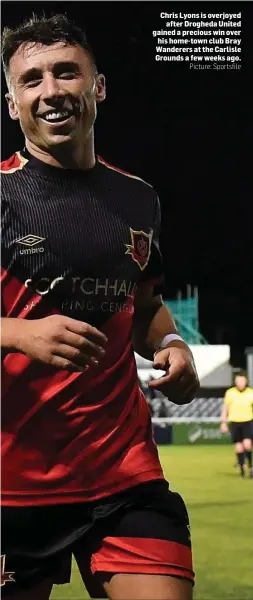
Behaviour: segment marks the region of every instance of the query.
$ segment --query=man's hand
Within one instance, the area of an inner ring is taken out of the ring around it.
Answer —
[[[226,422],[222,422],[220,426],[220,431],[223,433],[228,433],[229,429],[228,430],[228,426]]]
[[[22,320],[22,328],[19,327],[19,340],[16,352],[21,352],[34,361],[38,361],[61,370],[67,370],[81,372],[88,365],[92,365],[97,366],[100,359],[104,356],[105,350],[104,350],[107,340],[106,336],[94,327],[86,323],[60,315],[54,315],[36,320]]]
[[[156,352],[152,368],[166,371],[165,375],[159,379],[155,379],[149,382],[149,387],[158,390],[171,401],[179,405],[190,403],[194,398],[200,386],[198,377],[190,349],[184,343],[176,341],[167,348]]]

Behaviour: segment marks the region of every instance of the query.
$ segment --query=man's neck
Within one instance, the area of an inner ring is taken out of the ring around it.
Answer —
[[[26,138],[26,147],[29,153],[36,158],[41,161],[56,168],[67,169],[87,170],[93,168],[95,164],[94,138],[93,136],[85,142],[82,147],[76,148],[64,146],[64,148],[58,147],[48,151],[41,149]]]

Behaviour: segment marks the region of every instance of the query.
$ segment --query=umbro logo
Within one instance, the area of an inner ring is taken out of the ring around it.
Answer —
[[[29,234],[24,237],[19,239],[20,240],[16,240],[17,243],[30,247],[32,247],[45,240],[47,238],[44,238],[30,234]]]
[[[39,253],[44,252],[44,247],[37,247],[40,243],[46,240],[46,238],[45,238],[31,234],[29,234],[15,241],[22,246],[26,246],[28,248],[23,248],[20,250],[20,254],[35,254]]]

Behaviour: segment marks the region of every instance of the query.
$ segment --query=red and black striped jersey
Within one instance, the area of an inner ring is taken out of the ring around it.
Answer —
[[[8,353],[2,362],[2,503],[8,505],[35,505],[89,501],[110,495],[144,481],[163,477],[152,433],[149,410],[139,386],[132,342],[132,324],[136,289],[144,282],[153,281],[158,291],[162,280],[162,263],[158,242],[160,221],[159,202],[154,189],[142,180],[119,170],[97,157],[95,167],[86,171],[60,169],[46,164],[24,152],[16,153],[2,165],[2,316],[35,320],[54,314],[62,314],[91,324],[104,332],[108,339],[105,355],[98,368],[87,366],[82,373],[71,373],[33,362],[22,353]]]

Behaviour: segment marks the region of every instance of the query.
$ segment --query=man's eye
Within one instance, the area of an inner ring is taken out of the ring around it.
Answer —
[[[31,80],[26,82],[26,86],[30,88],[33,87],[35,87],[41,83],[41,79],[33,79],[35,80]]]
[[[76,75],[74,74],[76,73],[70,72],[63,72],[65,73],[61,73],[57,76],[60,78],[65,79],[74,79]]]

